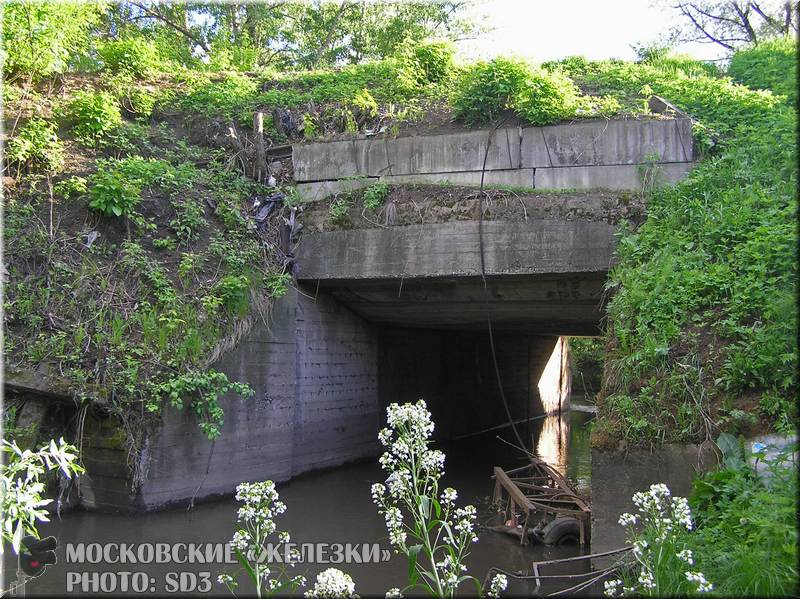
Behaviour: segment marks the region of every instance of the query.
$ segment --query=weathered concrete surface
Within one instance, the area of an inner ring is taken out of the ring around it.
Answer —
[[[649,158],[661,163],[688,162],[693,159],[692,148],[691,121],[685,118],[660,120],[640,119],[629,119],[590,121],[578,121],[567,124],[524,129],[522,140],[522,167],[555,167],[599,165],[629,165],[647,163]]]
[[[479,221],[456,221],[440,224],[324,232],[303,236],[295,252],[300,269],[298,276],[301,280],[369,279],[480,276],[482,272]],[[510,275],[594,272],[606,272],[612,262],[614,244],[613,225],[601,222],[549,220],[532,220],[528,222],[483,221],[483,238],[485,271],[487,275]]]
[[[373,327],[323,293],[315,301],[293,291],[276,303],[270,327],[258,326],[215,366],[231,379],[247,383],[256,391],[253,398],[224,397],[221,401],[226,414],[221,436],[212,443],[199,431],[195,418],[188,412],[166,408],[162,424],[148,435],[139,467],[141,479],[135,482],[126,462],[127,451],[118,424],[93,432],[94,445],[87,454],[89,473],[82,482],[83,506],[92,509],[152,510],[174,503],[232,493],[239,482],[271,479],[278,482],[313,469],[334,466],[374,454],[377,450],[376,434],[378,421],[377,332]]]
[[[297,184],[296,188],[301,197],[307,201],[316,201],[343,192],[362,188],[373,184],[379,180],[374,177],[363,177],[365,178],[332,180]]]
[[[443,183],[478,185],[485,165],[485,184],[552,189],[593,189],[640,190],[646,169],[653,164],[662,164],[663,176],[656,182],[660,184],[673,183],[685,175],[694,159],[691,121],[683,116],[678,118],[587,120],[542,127],[523,127],[463,131],[438,135],[360,138],[342,141],[295,144],[293,148],[294,175],[301,195],[310,201],[353,187],[347,178],[364,177],[399,183]]]
[[[692,163],[659,163],[643,165],[624,165],[582,166],[536,169],[534,174],[535,188],[556,190],[569,189],[641,190],[645,188],[675,184],[685,177],[691,169]]]
[[[485,289],[481,277],[459,277],[436,279],[417,279],[362,281],[320,281],[320,289],[327,290],[339,301],[370,322],[391,326],[463,331],[486,331],[487,311],[491,314],[494,331],[537,335],[599,335],[599,324],[603,315],[602,298],[606,273],[585,273],[580,275],[504,276],[487,278]]]

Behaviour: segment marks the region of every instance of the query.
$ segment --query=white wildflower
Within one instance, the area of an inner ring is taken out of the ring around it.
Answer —
[[[456,490],[452,488],[446,488],[441,495],[441,503],[445,505],[452,505],[456,501],[458,496]]]
[[[638,516],[633,514],[627,513],[623,513],[619,518],[618,522],[622,526],[627,526],[636,524],[637,520],[638,520]]]
[[[696,587],[697,592],[708,592],[713,590],[713,585],[706,580],[704,575],[700,572],[693,572],[687,571],[685,575],[688,581],[697,584],[697,589]]]
[[[317,575],[316,581],[314,587],[305,593],[305,597],[310,598],[323,598],[327,599],[340,598],[348,598],[353,596],[355,592],[355,585],[351,577],[347,574],[335,568],[328,568]]]
[[[489,590],[487,592],[487,597],[491,597],[494,598],[499,597],[501,592],[505,591],[508,583],[506,575],[501,573],[497,573],[492,579]]]
[[[643,567],[640,574],[638,578],[638,583],[645,589],[651,589],[655,587],[654,579],[650,571]]]
[[[622,583],[621,580],[616,579],[612,580],[608,580],[604,582],[604,595],[610,597],[616,596],[619,591],[619,587]]]

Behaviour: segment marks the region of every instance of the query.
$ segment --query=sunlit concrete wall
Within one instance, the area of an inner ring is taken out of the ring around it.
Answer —
[[[690,169],[694,154],[690,119],[680,116],[676,118],[599,119],[578,121],[541,127],[505,127],[494,130],[467,130],[442,134],[360,137],[339,141],[302,143],[293,145],[294,177],[301,195],[310,202],[344,190],[369,185],[379,180],[391,183],[450,183],[458,185],[479,185],[483,177],[485,185],[503,185],[544,189],[590,189],[639,190],[646,180],[669,185],[683,178]]]

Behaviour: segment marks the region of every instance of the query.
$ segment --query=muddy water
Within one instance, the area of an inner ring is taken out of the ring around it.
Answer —
[[[146,515],[128,516],[73,512],[42,528],[43,533],[59,538],[58,563],[27,585],[27,596],[62,595],[67,592],[115,590],[118,594],[123,585],[124,575],[102,577],[93,573],[114,572],[132,572],[138,586],[151,596],[194,589],[194,595],[228,594],[227,590],[216,583],[217,574],[236,567],[222,563],[202,564],[111,564],[67,563],[65,545],[82,543],[225,543],[232,535],[237,505],[233,499],[197,505],[191,512],[181,508]],[[289,509],[278,521],[279,529],[291,531],[295,543],[327,543],[330,556],[332,544],[379,544],[382,549],[389,549],[385,526],[370,500],[370,484],[384,479],[376,459],[323,472],[304,476],[278,487]],[[510,440],[514,437],[509,429],[461,440],[443,448],[447,455],[445,484],[459,489],[459,505],[471,502],[479,507],[479,521],[487,521],[490,513],[487,507],[494,483],[489,479],[493,465],[510,468],[524,463],[519,452],[496,439],[498,435]],[[519,427],[524,436],[531,438],[539,454],[564,473],[581,489],[588,489],[590,473],[588,434],[585,425],[591,414],[574,410],[562,417],[554,416]],[[520,546],[517,539],[489,531],[479,531],[480,541],[474,545],[467,563],[471,574],[482,580],[491,566],[498,566],[510,571],[528,570],[532,561],[578,555],[579,546],[547,547],[538,545]],[[388,560],[375,563],[303,563],[293,569],[312,580],[317,572],[333,565],[351,574],[362,597],[381,596],[391,587],[404,587],[408,566],[402,556],[391,555]]]

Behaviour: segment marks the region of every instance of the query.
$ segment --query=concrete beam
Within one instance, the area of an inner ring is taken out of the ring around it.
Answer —
[[[378,177],[389,182],[408,183],[451,182],[455,184],[479,185],[485,160],[486,184],[528,187],[545,187],[532,179],[533,169],[568,168],[625,166],[629,168],[551,172],[545,175],[548,188],[578,188],[637,189],[637,166],[662,162],[665,169],[664,183],[673,183],[685,175],[694,159],[691,121],[684,117],[675,119],[639,119],[585,120],[543,127],[467,130],[437,135],[389,137],[297,144],[293,146],[294,178],[301,184],[344,179],[350,177]],[[317,199],[324,191],[338,192],[344,188],[318,186],[307,189],[308,198]]]
[[[536,189],[552,190],[575,189],[586,190],[595,189],[640,191],[647,181],[657,187],[675,184],[686,176],[691,169],[693,163],[656,163],[652,164],[589,166],[579,166],[535,169],[534,181]]]
[[[480,276],[482,271],[478,221],[457,221],[448,223],[372,229],[347,230],[318,233],[303,236],[294,252],[299,267],[298,280],[370,279]],[[531,220],[526,222],[484,221],[483,228],[484,263],[487,275],[606,272],[612,261],[614,246],[614,226],[603,222],[545,220]]]
[[[523,133],[522,144],[523,166],[569,166],[639,164],[646,163],[651,156],[658,162],[688,162],[692,160],[692,147],[691,126],[687,119],[616,119],[603,121],[577,121],[572,123],[525,129]]]
[[[480,186],[482,173],[478,171],[456,171],[449,172],[422,174],[408,174],[384,176],[380,179],[390,184],[418,184],[422,183],[443,184],[449,183],[455,185]],[[534,188],[534,169],[514,169],[512,170],[487,170],[484,175],[484,185],[489,186],[505,186]]]
[[[577,276],[561,275],[537,275],[488,277],[485,289],[481,277],[468,277],[441,279],[374,280],[320,281],[319,289],[315,284],[307,284],[307,292],[312,295],[320,290],[329,291],[337,300],[369,322],[393,326],[442,330],[469,330],[486,331],[487,311],[496,330],[520,333],[570,335],[597,335],[602,314],[602,296],[605,280],[605,273],[590,273]]]

